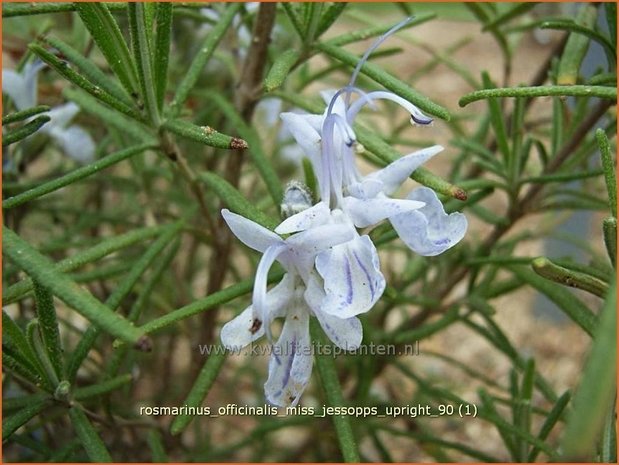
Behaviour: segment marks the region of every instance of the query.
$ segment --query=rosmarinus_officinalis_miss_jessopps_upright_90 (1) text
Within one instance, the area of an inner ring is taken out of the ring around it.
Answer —
[[[319,201],[312,206],[312,194],[304,191],[305,187],[295,182],[289,186],[283,199],[282,212],[285,219],[272,231],[224,208],[222,216],[239,241],[263,254],[257,268],[251,305],[222,328],[221,340],[229,350],[239,350],[266,334],[273,347],[269,364],[268,378],[264,386],[267,401],[277,406],[295,406],[309,381],[313,362],[309,326],[310,317],[315,316],[329,339],[344,350],[356,350],[362,342],[362,325],[357,316],[370,310],[385,290],[385,278],[381,272],[377,251],[369,236],[357,231],[387,219],[407,246],[419,255],[436,256],[458,243],[467,231],[467,220],[461,212],[446,214],[435,192],[427,187],[415,188],[404,200],[390,197],[415,169],[444,149],[438,145],[413,152],[366,176],[362,176],[356,167],[354,147],[356,138],[352,123],[365,104],[373,107],[376,100],[390,100],[407,109],[413,125],[428,125],[433,121],[411,103],[388,91],[365,92],[355,86],[358,74],[371,53],[387,38],[413,19],[407,18],[378,38],[359,61],[347,86],[339,90],[322,92],[327,107],[322,115],[283,113],[280,118],[308,157],[317,177]],[[287,272],[277,285],[267,291],[267,274],[276,259]],[[285,319],[278,341],[273,342],[270,329],[271,321],[280,317]]]

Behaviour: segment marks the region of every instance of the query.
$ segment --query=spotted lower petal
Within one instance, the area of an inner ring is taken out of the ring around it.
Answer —
[[[283,327],[281,335],[273,347],[273,353],[269,362],[269,376],[264,386],[266,398],[271,404],[282,407],[295,406],[298,402],[309,381],[311,375],[313,359],[311,352],[311,345],[309,333],[309,313],[304,306],[298,306],[294,309],[290,308]]]
[[[393,199],[383,196],[381,197],[364,200],[353,197],[346,197],[343,199],[346,210],[357,227],[362,228],[376,224],[381,221],[392,216],[421,208],[425,205],[423,202],[400,199]]]
[[[230,350],[239,350],[258,339],[265,334],[265,325],[263,321],[255,318],[251,304],[243,312],[227,323],[223,327],[220,335],[223,345]],[[284,316],[286,307],[289,303],[293,295],[293,279],[287,273],[282,280],[266,294],[266,306],[269,312],[269,320]]]
[[[319,254],[316,259],[316,269],[324,281],[324,288],[326,295],[322,309],[325,313],[333,315],[343,319],[349,318],[368,311],[376,302],[383,293],[385,286],[385,279],[380,271],[378,255],[374,246],[368,236],[364,235]]]
[[[415,252],[424,256],[436,256],[458,243],[463,237],[467,229],[467,221],[465,216],[458,212],[446,214],[442,205],[435,192],[428,188],[422,187],[411,192],[407,198],[424,202],[425,206],[420,209],[395,216],[390,218],[391,223],[402,240]]]

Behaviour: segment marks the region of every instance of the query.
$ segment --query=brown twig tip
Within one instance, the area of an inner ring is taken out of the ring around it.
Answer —
[[[144,352],[151,352],[153,347],[152,339],[146,335],[140,337],[134,345],[134,349]]]
[[[242,139],[234,137],[232,137],[230,144],[230,149],[247,149],[248,145],[246,141]]]
[[[457,199],[462,201],[466,201],[468,198],[468,194],[461,188],[457,187],[454,189],[453,196],[453,197]]]

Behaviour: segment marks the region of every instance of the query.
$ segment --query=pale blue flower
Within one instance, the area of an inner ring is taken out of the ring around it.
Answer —
[[[401,239],[416,253],[426,256],[438,255],[459,242],[463,237],[467,228],[466,216],[458,212],[447,215],[435,192],[424,187],[413,190],[405,199],[394,199],[390,197],[411,174],[423,163],[441,151],[443,147],[437,145],[411,153],[395,161],[384,168],[363,177],[356,167],[353,147],[356,139],[353,127],[354,119],[365,105],[374,106],[375,100],[391,100],[409,111],[413,125],[428,125],[433,121],[411,103],[391,92],[377,91],[366,93],[354,87],[355,79],[368,56],[384,39],[404,25],[407,20],[394,27],[383,36],[367,51],[355,70],[348,86],[336,92],[330,91],[321,93],[328,106],[322,115],[312,115],[285,113],[281,116],[284,124],[311,160],[318,179],[321,201],[330,208],[338,208],[345,212],[356,226],[361,228],[374,225],[388,218]],[[300,212],[299,217],[311,215],[313,211]],[[352,93],[360,95],[354,102],[350,103]],[[294,218],[290,222],[307,220]]]
[[[229,350],[239,350],[266,334],[271,341],[270,324],[276,318],[285,318],[281,334],[272,347],[273,352],[269,364],[269,374],[265,387],[265,394],[268,401],[275,405],[282,406],[296,405],[310,378],[312,367],[312,353],[309,332],[309,317],[315,316],[326,333],[335,344],[346,350],[356,349],[361,344],[362,330],[360,321],[356,317],[346,318],[337,317],[326,312],[323,303],[326,293],[317,276],[313,265],[317,256],[324,251],[350,240],[356,233],[352,225],[340,223],[325,224],[284,239],[277,234],[244,217],[224,209],[221,214],[233,233],[247,246],[264,254],[257,268],[251,305],[222,328],[221,341]],[[268,271],[277,259],[287,272],[282,280],[267,292],[267,279]]]
[[[61,149],[66,155],[80,163],[87,163],[94,160],[95,150],[95,144],[89,133],[79,126],[70,124],[71,121],[80,110],[75,103],[70,102],[53,108],[48,113],[50,120],[47,124],[43,125],[38,132],[48,135]],[[26,64],[20,73],[13,70],[2,70],[2,92],[10,97],[19,111],[37,106],[37,88],[38,74],[45,65],[39,59]]]

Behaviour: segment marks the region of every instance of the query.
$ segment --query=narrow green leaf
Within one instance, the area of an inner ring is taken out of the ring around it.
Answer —
[[[257,208],[249,201],[235,188],[223,178],[212,172],[204,172],[199,174],[199,178],[227,205],[230,210],[260,224],[269,229],[274,229],[279,222],[269,217]]]
[[[297,61],[300,55],[299,51],[292,49],[290,49],[278,56],[271,67],[264,81],[264,88],[267,93],[277,89],[282,85],[289,74],[290,70]]]
[[[601,156],[609,200],[610,210],[613,217],[617,218],[617,191],[616,168],[608,137],[603,129],[597,129],[595,133]]]
[[[207,396],[226,358],[227,352],[223,346],[214,346],[212,351],[204,365],[182,405],[189,407],[199,407]],[[171,434],[176,435],[181,433],[195,417],[191,415],[179,415],[173,421],[170,427]]]
[[[587,462],[595,460],[595,452],[606,417],[614,403],[616,392],[617,340],[616,330],[617,326],[617,300],[616,285],[613,285],[608,295],[600,316],[600,321],[595,329],[593,343],[581,378],[581,382],[574,397],[574,409],[569,416],[562,442],[563,459],[569,462]]]
[[[520,180],[521,183],[560,183],[583,179],[600,176],[605,172],[602,170],[592,170],[590,171],[586,171],[570,173],[560,173],[538,176],[527,177]]]
[[[42,255],[10,229],[3,227],[3,253],[34,279],[49,288],[51,292],[62,300],[70,307],[74,309],[87,319],[112,335],[128,343],[134,344],[143,340],[143,332],[134,327],[125,319],[115,314],[87,291],[81,288],[68,277],[57,270],[53,262],[48,258]]]
[[[526,2],[522,3],[517,3],[515,4],[507,10],[497,16],[485,25],[482,29],[483,32],[490,30],[506,23],[510,21],[515,18],[521,17],[530,10],[534,8],[540,2]]]
[[[60,381],[53,365],[50,360],[41,336],[40,327],[38,319],[33,319],[28,324],[26,328],[26,336],[30,345],[33,348],[43,372],[43,379],[48,389],[55,392],[59,387],[59,383]]]
[[[323,12],[322,16],[318,25],[315,36],[317,38],[319,37],[330,28],[333,23],[337,20],[343,12],[347,5],[347,2],[333,2],[328,5]]]
[[[130,95],[135,97],[138,95],[139,89],[135,66],[128,48],[117,23],[111,14],[106,5],[99,3],[82,3],[76,2],[74,5],[83,22],[97,45],[105,57],[110,67],[117,76]]]
[[[129,20],[134,56],[139,84],[146,111],[152,124],[156,127],[160,124],[159,110],[153,74],[153,66],[152,53],[150,43],[150,38],[153,32],[152,29],[148,28],[145,10],[147,4],[142,2],[130,2],[128,5]]]
[[[33,404],[34,403],[48,399],[50,399],[49,393],[36,393],[34,394],[29,394],[17,397],[5,397],[2,401],[2,409],[4,414],[7,411],[13,411],[18,410]]]
[[[617,44],[617,5],[613,2],[603,2],[606,12],[606,19],[609,31],[610,36],[610,40],[612,44]]]
[[[607,251],[612,264],[616,269],[617,245],[617,219],[614,217],[608,217],[603,222],[603,228],[604,240]]]
[[[124,374],[114,378],[92,385],[79,388],[76,389],[73,396],[76,401],[79,401],[93,397],[97,397],[106,394],[130,383],[133,379],[132,374]]]
[[[537,274],[545,278],[563,285],[584,290],[597,296],[603,298],[606,294],[608,290],[608,285],[602,281],[585,273],[578,272],[565,268],[554,263],[546,257],[540,257],[532,260],[532,268]]]
[[[180,237],[177,237],[171,246],[166,250],[164,255],[156,264],[146,282],[142,287],[138,296],[128,313],[128,317],[129,321],[136,323],[139,319],[142,312],[149,302],[152,293],[163,274],[168,272],[170,264],[175,257],[181,244]],[[116,375],[126,357],[128,350],[128,346],[124,345],[116,350],[112,355],[106,366],[106,376],[109,377]]]
[[[84,110],[101,120],[118,131],[122,134],[131,136],[141,142],[155,143],[155,138],[149,128],[140,122],[114,110],[102,104],[94,97],[80,89],[65,88],[62,93],[67,99],[75,102]]]
[[[101,70],[93,61],[85,57],[78,51],[68,44],[57,38],[52,36],[42,38],[43,41],[59,51],[67,61],[76,66],[83,75],[91,82],[129,107],[134,107],[135,103],[119,83]]]
[[[283,2],[281,4],[283,8],[291,23],[301,39],[304,39],[304,33],[303,22],[301,17],[297,10],[298,8],[297,4],[293,3]]]
[[[83,411],[78,407],[73,407],[69,409],[69,415],[75,431],[83,447],[91,461],[97,463],[111,463],[113,461],[105,445]]]
[[[2,349],[11,348],[13,353],[17,354],[28,368],[36,372],[40,371],[37,357],[22,331],[9,315],[2,309]]]
[[[216,104],[226,117],[226,118],[237,130],[241,136],[249,145],[249,152],[255,166],[263,179],[276,206],[279,207],[283,197],[283,191],[279,177],[274,169],[272,161],[268,158],[262,147],[260,138],[252,126],[246,123],[231,103],[218,94],[211,94],[210,98]]]
[[[572,85],[560,85],[558,86],[513,87],[507,88],[485,89],[472,92],[461,97],[458,103],[461,108],[473,102],[482,99],[508,97],[522,98],[526,97],[528,98],[552,96],[597,97],[616,101],[617,97],[617,89],[612,87],[602,86]]]
[[[550,282],[544,278],[520,266],[506,266],[511,272],[549,298],[589,335],[593,335],[593,330],[596,324],[596,318],[589,308],[571,293],[557,284]]]
[[[617,441],[616,418],[616,405],[614,402],[607,414],[601,441],[599,458],[601,463],[613,463],[617,462]]]
[[[174,120],[168,120],[163,123],[162,128],[166,129],[178,135],[198,142],[213,147],[225,149],[245,149],[249,146],[245,140],[223,134],[208,126],[201,127],[185,121],[172,119]]]
[[[335,361],[332,357],[321,354],[317,354],[315,358],[323,390],[329,406],[343,406],[345,405],[335,365]],[[356,463],[361,462],[357,444],[353,432],[349,416],[345,415],[337,415],[332,417],[343,460],[349,463]],[[310,322],[310,330],[312,339],[324,346],[328,343],[316,319],[312,318]]]
[[[20,141],[33,134],[39,130],[43,125],[50,121],[50,117],[46,115],[41,115],[17,129],[9,131],[3,134],[2,139],[2,145],[7,146]]]
[[[40,105],[20,111],[8,114],[2,118],[2,125],[4,126],[13,123],[25,120],[35,115],[49,111],[51,108],[46,105]]]
[[[341,47],[348,44],[384,34],[393,27],[393,23],[388,25],[374,26],[362,29],[360,29],[337,36],[324,42],[332,46]],[[412,20],[401,28],[400,31],[404,30],[408,28],[422,24],[436,17],[436,13],[421,13],[415,16]]]
[[[34,401],[31,405],[25,407],[11,416],[4,418],[2,422],[2,438],[4,442],[7,439],[19,428],[25,424],[41,412],[49,403],[45,400]]]
[[[388,89],[401,97],[418,106],[421,110],[445,120],[449,122],[450,116],[449,111],[443,107],[433,102],[426,97],[414,90],[409,86],[372,63],[365,63],[361,69],[361,73],[365,74]],[[319,50],[348,65],[354,67],[359,62],[360,58],[353,54],[330,44],[326,43],[320,43],[316,45]]]
[[[34,284],[35,306],[41,334],[48,358],[53,368],[58,379],[62,380],[64,377],[64,364],[58,322],[51,292],[46,288],[35,282]]]
[[[3,18],[8,18],[22,16],[42,14],[68,12],[75,11],[77,6],[72,2],[56,2],[34,3],[3,3],[2,8],[2,14]],[[126,3],[108,3],[107,5],[110,10],[126,10]]]
[[[212,309],[243,295],[250,293],[253,288],[254,282],[254,278],[249,278],[203,298],[196,300],[190,304],[170,312],[160,317],[151,320],[140,327],[146,334],[150,334],[199,313]],[[271,272],[268,276],[267,284],[272,284],[281,280],[283,273],[282,271]]]
[[[116,311],[122,301],[131,291],[137,282],[146,270],[178,233],[184,225],[184,221],[178,221],[165,227],[160,237],[151,244],[147,250],[139,259],[135,261],[129,272],[106,300],[104,305],[113,311]],[[68,365],[67,374],[69,380],[73,382],[79,368],[93,346],[100,332],[100,328],[96,326],[91,326],[86,331],[74,351],[71,357]]]
[[[132,245],[139,242],[149,239],[160,234],[164,226],[156,226],[136,229],[127,233],[103,239],[96,245],[92,247],[60,261],[55,265],[58,272],[67,272],[72,271],[87,264],[98,260],[114,252]],[[30,292],[33,287],[32,281],[28,278],[9,287],[3,294],[3,305],[7,305],[18,300]]]
[[[10,209],[48,194],[94,174],[102,170],[144,151],[156,147],[152,144],[142,144],[119,151],[106,156],[88,165],[76,169],[68,174],[39,185],[34,188],[4,200],[2,204],[2,209]]]
[[[569,31],[572,33],[581,34],[592,40],[596,41],[603,47],[608,59],[609,65],[612,67],[616,59],[616,54],[615,47],[608,38],[591,28],[578,24],[571,20],[554,20],[552,21],[546,21],[541,24],[540,29],[552,29]],[[560,73],[558,77],[562,77]],[[561,68],[558,72],[561,73]]]
[[[242,2],[228,4],[226,9],[217,23],[209,33],[202,44],[198,53],[192,61],[189,69],[182,80],[177,89],[174,97],[170,105],[170,115],[174,116],[178,115],[184,103],[197,82],[206,64],[212,55],[228,29],[234,17],[240,10],[243,6]]]
[[[567,390],[556,402],[544,421],[537,436],[541,441],[545,441],[554,427],[562,417],[564,411],[570,400],[570,394]],[[539,447],[533,446],[528,456],[526,462],[533,463],[540,451]]]
[[[158,430],[152,429],[148,432],[146,440],[151,452],[151,458],[153,463],[168,463],[169,460],[166,454],[161,435]]]
[[[577,82],[580,72],[580,68],[589,46],[590,39],[579,32],[571,32],[568,39],[559,63],[557,74],[557,84],[562,85],[572,85]],[[592,4],[582,3],[580,7],[579,11],[574,22],[582,27],[592,29],[595,25],[597,14],[597,7]]]
[[[159,111],[161,112],[165,98],[167,83],[168,64],[171,51],[170,47],[172,31],[173,5],[171,2],[162,2],[157,4],[156,21],[156,32],[154,54],[154,73],[156,96]]]
[[[526,363],[522,379],[522,383],[518,397],[517,407],[518,412],[514,424],[528,434],[531,429],[531,401],[533,393],[535,375],[535,359],[529,359]],[[526,461],[529,449],[528,444],[521,438],[517,438],[516,445],[519,461]]]
[[[61,60],[41,46],[35,43],[29,45],[29,49],[62,76],[94,97],[112,108],[130,117],[139,121],[143,118],[135,109],[127,105],[106,91],[102,88],[97,86],[73,70],[65,61]]]
[[[2,355],[2,364],[3,370],[14,373],[28,381],[33,385],[49,391],[51,387],[44,376],[41,373],[42,370],[34,367],[17,352],[14,352],[3,346]]]

